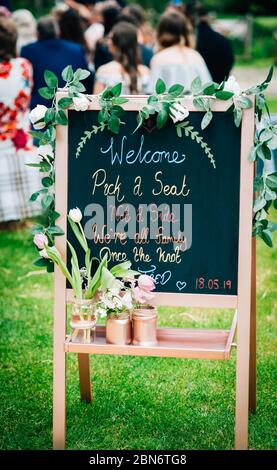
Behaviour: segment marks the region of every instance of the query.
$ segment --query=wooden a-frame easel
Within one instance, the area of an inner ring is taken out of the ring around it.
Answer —
[[[71,352],[78,353],[78,361],[81,399],[91,402],[92,398],[90,378],[90,354],[110,354],[175,357],[206,359],[229,359],[235,335],[237,334],[236,385],[235,434],[235,449],[248,449],[248,412],[256,410],[256,242],[251,237],[252,227],[253,165],[247,158],[253,142],[254,130],[254,108],[244,110],[241,128],[240,203],[239,224],[238,291],[238,295],[173,294],[161,293],[157,294],[157,304],[162,305],[200,307],[233,308],[235,312],[230,330],[200,330],[165,328],[158,328],[158,345],[153,347],[119,346],[106,344],[104,327],[97,327],[97,342],[90,344],[73,344],[66,336],[66,304],[72,297],[72,291],[66,289],[66,279],[56,267],[55,272],[54,327],[54,372],[53,395],[53,449],[65,449],[66,413],[66,354]],[[61,215],[58,222],[66,234],[56,238],[56,246],[66,258],[67,172],[67,152],[68,126],[57,126],[56,167],[56,209]],[[124,106],[127,111],[138,110],[145,104],[146,97],[134,97]],[[227,110],[226,102],[215,101],[212,107],[213,112]],[[189,96],[183,100],[190,111],[196,111]],[[100,109],[96,98],[92,97],[91,110]],[[67,95],[64,93],[59,93],[57,99]]]

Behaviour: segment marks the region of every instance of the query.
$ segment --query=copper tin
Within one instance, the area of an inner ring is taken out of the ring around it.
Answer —
[[[109,344],[123,345],[127,345],[131,343],[131,322],[129,314],[125,314],[117,317],[115,316],[108,316],[106,324],[106,342]]]
[[[135,309],[133,313],[133,344],[140,346],[153,346],[157,344],[157,311],[155,307],[149,307],[147,308]]]

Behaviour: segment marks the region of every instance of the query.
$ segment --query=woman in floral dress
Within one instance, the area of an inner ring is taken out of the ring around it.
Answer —
[[[26,166],[27,163],[37,163],[37,152],[32,144],[32,140],[29,135],[29,121],[28,117],[32,80],[32,67],[26,59],[16,58],[16,46],[17,34],[16,29],[12,21],[6,18],[0,18],[0,222],[21,220],[35,215],[38,211],[37,206],[32,205],[29,201],[30,196],[40,186],[39,173],[36,168]]]

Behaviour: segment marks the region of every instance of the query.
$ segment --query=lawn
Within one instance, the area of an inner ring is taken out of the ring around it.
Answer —
[[[227,362],[202,361],[168,358],[153,358],[98,356],[91,358],[94,401],[92,405],[81,403],[79,399],[77,360],[73,354],[68,356],[67,448],[75,449],[231,449],[233,445],[235,394],[235,352]],[[51,449],[52,402],[52,336],[53,276],[33,270],[31,263],[34,255],[30,235],[24,231],[0,233],[1,263],[1,383],[0,394],[1,410],[0,449]],[[277,413],[275,400],[274,367],[276,372],[276,303],[276,271],[277,249],[269,249],[258,241],[258,283],[257,287],[258,323],[258,407],[256,415],[250,416],[249,429],[249,445],[251,449],[273,449]],[[215,312],[184,308],[176,309],[162,308],[159,312],[160,325],[195,327],[228,327],[232,318],[230,312],[219,311]]]

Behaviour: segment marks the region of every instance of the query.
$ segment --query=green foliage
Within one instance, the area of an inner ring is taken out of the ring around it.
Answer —
[[[65,87],[68,91],[68,96],[60,98],[56,103],[56,94],[59,84],[58,78],[52,71],[46,70],[44,74],[45,82],[47,86],[43,87],[39,90],[40,95],[46,99],[52,100],[51,105],[48,109],[44,117],[45,127],[43,131],[33,131],[31,134],[39,140],[39,145],[43,145],[50,144],[54,153],[55,149],[56,132],[55,128],[57,124],[63,125],[67,125],[68,121],[65,110],[72,105],[74,97],[80,96],[80,91],[86,90],[80,81],[88,77],[90,73],[86,70],[78,69],[74,72],[71,66],[67,66],[62,72],[62,78],[65,82]],[[37,191],[31,195],[30,201],[35,201],[40,198],[40,202],[47,222],[44,227],[40,228],[48,237],[52,245],[54,245],[54,237],[64,234],[61,228],[54,224],[59,215],[55,210],[55,201],[53,193],[53,188],[55,179],[54,170],[54,157],[49,155],[41,157],[40,164],[30,164],[30,166],[36,165],[41,173],[48,173],[43,177],[41,181],[43,188]],[[39,258],[33,263],[36,265],[45,266],[49,272],[53,271],[53,263],[49,260]],[[52,262],[56,255],[52,253],[53,257]],[[51,244],[49,248],[51,253]]]
[[[203,141],[203,137],[199,135],[198,131],[197,131],[192,127],[194,126],[190,126],[188,121],[183,122],[179,123],[176,126],[176,131],[179,138],[183,137],[183,133],[186,137],[192,138],[191,139],[196,141],[201,147],[204,151],[211,163],[214,168],[216,168],[216,163],[213,155],[211,149],[206,142]]]

